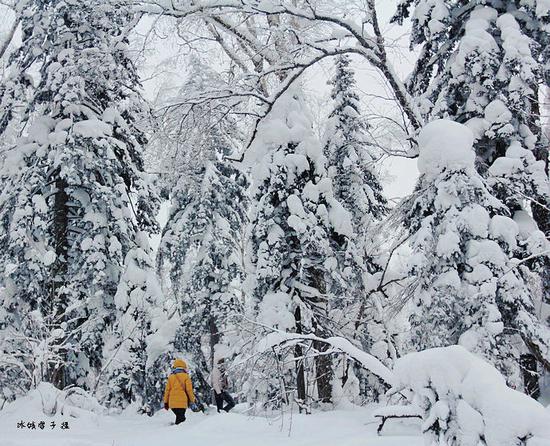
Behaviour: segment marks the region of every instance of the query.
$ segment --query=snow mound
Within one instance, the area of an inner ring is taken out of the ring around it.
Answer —
[[[73,127],[73,133],[76,135],[81,136],[85,138],[100,138],[112,135],[112,126],[98,119],[88,119],[90,120],[85,120],[75,123]]]
[[[74,387],[61,391],[49,383],[43,382],[25,396],[9,404],[8,411],[19,411],[22,413],[43,413],[44,415],[51,416],[58,414],[75,418],[88,417],[95,415],[105,415],[108,411],[88,392],[78,387]]]
[[[409,401],[424,412],[422,429],[428,440],[432,440],[434,444],[450,444],[474,446],[481,444],[489,446],[507,446],[545,444],[550,444],[550,415],[541,404],[524,394],[507,387],[503,376],[492,366],[477,356],[457,345],[443,348],[435,348],[407,355],[397,360],[393,371],[398,383],[391,388],[390,394],[410,392]]]
[[[421,130],[418,141],[420,151],[418,161],[418,168],[420,172],[430,178],[434,178],[444,171],[456,171],[473,167],[475,159],[475,154],[473,148],[474,136],[471,130],[464,125],[450,120],[441,119],[433,121],[428,124]]]

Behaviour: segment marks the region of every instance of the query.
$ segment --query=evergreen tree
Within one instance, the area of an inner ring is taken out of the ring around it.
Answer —
[[[1,327],[13,336],[3,337],[2,352],[18,357],[18,366],[23,370],[34,370],[24,339],[33,338],[47,356],[35,381],[46,380],[61,388],[71,384],[91,386],[103,364],[102,351],[105,330],[116,322],[115,295],[125,268],[125,257],[135,246],[138,231],[152,232],[156,230],[155,216],[158,200],[150,188],[143,170],[141,151],[147,139],[138,124],[144,111],[136,69],[129,56],[127,34],[133,22],[132,10],[122,1],[111,1],[100,4],[87,0],[76,2],[36,0],[29,2],[29,10],[22,17],[23,44],[10,60],[15,73],[3,91],[4,96],[20,91],[27,83],[31,67],[39,67],[40,75],[32,97],[22,114],[31,122],[27,134],[7,155],[1,173],[0,219],[2,226],[0,262],[3,312]],[[14,111],[8,106],[2,109],[2,123],[10,120]],[[54,339],[45,347],[44,339]]]
[[[406,217],[406,222],[412,234],[411,243],[414,253],[410,262],[412,281],[405,292],[411,296],[415,310],[411,318],[413,346],[418,350],[461,343],[469,349],[484,356],[501,370],[515,387],[521,384],[520,355],[525,349],[521,340],[532,339],[546,358],[550,351],[550,330],[537,320],[532,300],[519,265],[514,257],[519,233],[519,226],[510,216],[508,208],[494,196],[474,167],[473,134],[466,127],[452,121],[438,120],[427,125],[422,131],[419,138],[420,155],[418,163],[421,177]]]
[[[181,323],[175,343],[175,348],[190,355],[191,362],[199,372],[210,370],[215,345],[224,342],[224,333],[232,327],[238,314],[242,312],[242,297],[239,290],[244,277],[239,250],[242,227],[246,224],[247,199],[245,194],[247,181],[243,173],[221,160],[205,160],[203,179],[196,189],[175,190],[177,199],[163,236],[160,257],[163,269],[168,270],[170,289],[179,306]],[[208,341],[211,357],[204,356],[203,336],[209,334]],[[206,383],[198,377],[199,393],[207,395]]]
[[[381,183],[373,167],[379,156],[376,149],[369,142],[368,127],[361,115],[359,95],[355,92],[356,84],[353,70],[350,66],[351,60],[348,55],[341,55],[336,59],[334,76],[329,82],[332,87],[331,97],[334,102],[332,110],[329,115],[325,137],[325,151],[332,179],[335,196],[351,214],[354,231],[357,236],[358,244],[363,245],[369,236],[368,232],[374,222],[380,221],[387,212],[387,201],[383,195]],[[367,259],[370,264],[368,268],[371,272],[379,268],[372,259]]]
[[[421,54],[408,84],[409,90],[428,119],[446,117],[467,125],[475,133],[476,169],[487,181],[492,193],[507,206],[511,215],[524,212],[532,213],[540,229],[548,236],[550,232],[550,184],[548,178],[548,153],[541,135],[538,86],[544,84],[548,78],[548,6],[530,1],[504,1],[496,0],[467,2],[447,0],[435,3],[427,0],[406,0],[401,2],[394,20],[400,22],[411,14],[413,24],[411,47],[421,46]],[[531,251],[524,245],[523,256],[531,271],[538,271],[543,285],[543,294],[550,295],[549,277],[550,257],[544,254],[547,250]],[[550,363],[537,352],[533,351],[538,360],[548,367]]]
[[[159,265],[166,289],[177,303],[180,315],[180,326],[176,335],[175,349],[187,354],[194,371],[194,382],[199,394],[204,396],[209,395],[209,384],[203,374],[211,369],[215,345],[229,342],[225,334],[232,329],[238,315],[242,313],[242,283],[244,279],[242,239],[247,222],[248,200],[246,193],[248,182],[246,175],[225,158],[231,156],[235,149],[235,142],[238,138],[235,122],[230,118],[221,118],[219,110],[206,106],[194,106],[178,115],[177,127],[185,134],[185,149],[175,157],[176,168],[172,174],[176,183],[171,191],[172,207],[168,222],[163,233],[159,254]],[[222,85],[221,78],[204,64],[201,60],[195,57],[191,59],[188,80],[182,89],[181,102],[190,96],[199,94],[208,86]],[[173,127],[174,121],[167,123],[168,133]]]
[[[124,264],[124,268],[114,300],[116,311],[113,327],[105,338],[103,381],[103,398],[112,407],[125,407],[130,403],[136,402],[139,410],[152,414],[159,405],[157,401],[159,392],[153,383],[153,390],[148,380],[149,370],[158,355],[152,354],[149,343],[151,335],[157,331],[162,325],[167,323],[162,292],[157,278],[151,250],[145,233],[137,233],[136,238],[137,245],[128,252]]]
[[[426,0],[403,1],[394,20],[401,22],[409,13],[409,6],[414,3],[413,26],[411,46],[421,45],[422,52],[407,86],[428,118],[449,117],[458,122],[465,123],[474,131],[478,171],[484,175],[497,158],[504,157],[512,142],[519,142],[523,148],[537,154],[540,136],[537,84],[542,82],[541,50],[528,28],[537,26],[538,20],[534,6],[529,6],[530,2],[479,1],[463,3],[449,0],[439,2],[437,6]],[[535,167],[536,157],[525,166],[523,180],[502,178],[499,191],[505,189],[506,193],[496,194],[513,209],[521,207],[522,194],[545,201],[548,197],[548,180],[537,178],[540,167]]]
[[[343,247],[334,246],[344,274],[348,279],[348,289],[333,289],[333,293],[339,296],[342,303],[337,311],[332,312],[333,318],[341,314],[346,335],[360,340],[364,349],[368,352],[377,340],[376,335],[384,331],[374,326],[381,318],[373,301],[372,291],[377,285],[377,277],[381,271],[380,261],[374,248],[379,235],[376,226],[387,213],[388,208],[375,167],[379,153],[369,142],[368,127],[361,115],[359,95],[355,92],[356,84],[353,70],[350,66],[351,60],[348,55],[340,55],[335,61],[335,74],[329,82],[332,87],[331,97],[333,101],[333,107],[326,125],[324,150],[328,165],[329,174],[332,179],[335,197],[351,215],[353,234]],[[343,369],[342,383],[345,387],[350,371],[345,363]],[[362,387],[368,393],[370,385],[364,383]]]
[[[308,113],[298,92],[292,91],[281,98],[259,130],[259,137],[251,154],[254,158],[252,197],[253,201],[252,244],[253,261],[256,269],[253,295],[258,307],[257,320],[265,325],[301,334],[312,333],[324,337],[335,331],[328,317],[332,297],[333,281],[339,281],[341,288],[347,288],[344,278],[339,274],[338,259],[333,248],[344,245],[353,232],[350,215],[335,197],[320,143],[313,134]],[[299,358],[295,371],[292,361],[284,363],[285,386],[296,390],[298,402],[306,402],[306,375],[302,347],[297,345],[293,355]],[[319,401],[331,401],[331,363],[325,355],[315,358],[315,375]],[[261,391],[268,400],[279,390],[284,392],[274,370],[270,370]],[[313,342],[315,348],[322,353],[326,348]],[[283,401],[288,401],[288,395],[283,395]],[[253,392],[259,390],[252,385]]]

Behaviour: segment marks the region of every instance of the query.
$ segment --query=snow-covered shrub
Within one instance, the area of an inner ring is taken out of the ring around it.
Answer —
[[[103,415],[107,413],[107,409],[98,402],[90,393],[79,387],[73,387],[62,390],[57,389],[50,383],[43,382],[24,396],[9,404],[5,408],[6,411],[15,413],[36,414],[41,413],[48,416],[60,415],[73,418],[88,417],[98,415]]]
[[[72,387],[61,392],[62,398],[60,401],[61,405],[60,413],[66,416],[79,417],[87,412],[91,412],[98,415],[106,413],[106,408],[99,403],[96,398],[91,395],[90,393],[79,387]]]
[[[507,387],[504,377],[492,366],[460,346],[441,347],[409,354],[397,360],[393,369],[395,381],[389,395],[400,393],[407,397],[411,403],[421,409],[423,422],[422,430],[429,445],[459,446],[514,446],[525,445],[529,446],[550,444],[550,415],[541,404],[524,394]]]

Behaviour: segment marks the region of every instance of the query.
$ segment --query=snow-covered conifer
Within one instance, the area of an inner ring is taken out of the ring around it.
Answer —
[[[31,335],[48,337],[55,329],[58,340],[51,349],[61,355],[48,362],[41,371],[41,378],[61,387],[71,384],[86,386],[95,382],[95,375],[102,367],[102,349],[104,332],[116,319],[115,295],[125,268],[125,257],[134,246],[138,231],[150,232],[156,230],[155,216],[158,200],[150,188],[144,172],[141,151],[147,139],[138,124],[144,109],[136,69],[128,54],[128,32],[133,23],[133,15],[125,2],[113,1],[100,3],[86,0],[79,2],[57,1],[30,1],[28,9],[22,18],[23,42],[11,61],[15,74],[8,82],[23,85],[28,82],[31,68],[40,68],[33,95],[22,113],[30,122],[26,136],[6,154],[1,173],[0,216],[2,227],[0,261],[3,315],[2,327],[18,335],[14,337],[3,337],[3,343]],[[22,363],[27,370],[34,367],[30,358]],[[34,323],[40,323],[40,329],[32,330],[31,315]],[[3,351],[10,351],[14,345],[3,345]]]
[[[409,91],[415,97],[422,112],[430,119],[443,117],[465,124],[475,133],[476,170],[485,178],[492,194],[507,206],[511,215],[526,212],[533,215],[539,228],[548,237],[550,233],[550,184],[548,176],[548,159],[547,142],[541,137],[539,89],[548,79],[548,36],[547,23],[550,9],[546,3],[523,0],[515,2],[503,2],[498,0],[472,1],[465,5],[456,1],[404,0],[400,4],[394,20],[401,21],[410,15],[412,22],[411,47],[420,47],[421,53],[408,84]],[[529,250],[528,244],[515,254],[524,259],[531,272],[538,272],[544,295],[550,295],[550,284],[548,274],[550,259],[545,250]]]
[[[253,182],[252,243],[253,261],[256,269],[254,295],[259,309],[257,320],[264,325],[298,333],[313,333],[324,337],[334,330],[327,317],[331,302],[333,281],[345,281],[339,273],[338,260],[334,250],[336,246],[345,244],[353,232],[350,214],[335,197],[321,144],[313,134],[308,112],[298,90],[287,92],[274,107],[269,117],[260,125],[259,136],[249,154],[253,165],[252,176]],[[287,363],[285,372],[270,369],[271,381],[263,390],[269,394],[281,389],[279,380],[284,373],[286,380],[285,385],[297,389],[297,399],[303,402],[306,398],[304,363],[300,359],[297,367]],[[322,401],[331,401],[331,362],[320,356],[315,361],[318,397]],[[300,357],[302,348],[297,346],[294,355]]]
[[[335,73],[329,83],[332,87],[331,96],[333,104],[326,127],[325,142],[325,153],[333,183],[334,195],[351,214],[354,230],[358,237],[358,243],[363,243],[369,229],[373,223],[378,221],[387,213],[387,201],[383,195],[382,188],[374,165],[381,154],[369,142],[367,123],[361,115],[360,104],[360,99],[356,91],[356,83],[350,57],[345,54],[337,58],[335,64]],[[372,269],[377,269],[373,264]]]
[[[395,18],[399,21],[409,14],[408,7],[414,3],[411,46],[421,45],[421,54],[409,83],[409,89],[415,96],[422,111],[430,118],[448,117],[471,128],[475,135],[476,163],[479,172],[485,175],[496,159],[507,156],[507,151],[513,143],[519,143],[523,149],[536,153],[541,142],[538,103],[538,86],[544,73],[540,59],[541,48],[534,39],[530,27],[537,19],[536,10],[525,1],[513,6],[508,2],[492,1],[471,1],[466,8],[453,1],[432,2],[428,0],[403,1]],[[548,198],[548,181],[540,178],[541,167],[535,158],[524,160],[523,176],[512,178],[505,176],[500,179],[499,198],[506,198],[511,207],[519,207],[523,195],[545,202]]]
[[[537,320],[529,291],[515,256],[519,232],[518,225],[510,216],[508,208],[492,194],[475,168],[474,135],[466,126],[451,121],[438,120],[426,125],[419,137],[420,156],[418,162],[421,177],[410,204],[406,220],[412,235],[410,240],[414,254],[410,260],[411,283],[404,292],[412,297],[413,307],[411,340],[415,348],[419,350],[433,347],[460,344],[482,355],[499,368],[515,386],[521,385],[519,355],[528,350],[524,342],[533,342],[546,358],[550,351],[550,330]]]
[[[150,389],[150,383],[147,378],[149,369],[156,358],[151,357],[148,342],[149,337],[166,321],[164,309],[164,297],[157,279],[151,250],[145,233],[138,233],[135,240],[137,245],[130,249],[126,256],[123,272],[114,299],[116,314],[112,328],[105,337],[104,360],[105,365],[102,375],[104,393],[103,398],[110,406],[123,407],[135,402],[140,410],[152,414],[158,405],[153,405],[157,391]]]
[[[369,141],[368,126],[360,111],[360,99],[356,91],[356,83],[350,57],[346,55],[336,57],[334,75],[328,83],[332,86],[331,97],[333,101],[332,109],[327,120],[324,138],[324,151],[327,158],[329,174],[332,180],[335,197],[350,214],[353,230],[353,236],[348,238],[345,244],[339,244],[334,248],[338,256],[342,275],[347,278],[348,289],[335,288],[331,291],[343,302],[339,309],[332,314],[333,318],[339,316],[345,333],[352,338],[359,339],[363,348],[370,349],[381,331],[373,326],[381,319],[371,291],[377,285],[376,274],[381,271],[379,253],[374,252],[378,243],[379,231],[375,228],[388,211],[387,201],[383,195],[382,188],[376,169],[376,163],[380,157],[380,153]],[[349,375],[354,373],[348,369],[348,363],[344,360],[344,365],[336,368],[345,370],[341,380],[345,386]],[[364,383],[363,389],[371,386]]]
[[[161,255],[162,268],[168,275],[167,290],[179,304],[181,322],[175,343],[177,351],[187,352],[199,371],[208,372],[212,358],[205,356],[202,339],[207,334],[210,348],[223,341],[223,333],[233,325],[242,307],[240,285],[244,279],[240,249],[240,238],[246,221],[247,199],[245,195],[247,181],[243,173],[222,160],[205,160],[202,181],[193,189],[175,190],[176,194],[182,194],[174,204],[171,216],[162,238]],[[198,382],[202,391],[207,390]]]
[[[172,210],[163,233],[159,254],[159,265],[165,289],[177,303],[181,322],[175,340],[175,349],[186,353],[194,369],[196,385],[199,392],[205,396],[209,395],[206,375],[211,369],[215,345],[226,342],[225,334],[234,324],[238,315],[242,313],[242,283],[244,279],[242,244],[247,221],[248,201],[246,193],[248,182],[246,174],[227,159],[239,148],[233,145],[238,139],[235,122],[230,118],[223,119],[218,111],[208,107],[194,106],[180,115],[177,125],[182,132],[177,138],[185,137],[185,145],[176,158],[172,173],[175,184],[171,191]],[[182,88],[184,97],[198,95],[208,86],[221,85],[221,78],[197,58],[191,58],[188,80]],[[171,133],[173,127],[169,121],[166,129]]]

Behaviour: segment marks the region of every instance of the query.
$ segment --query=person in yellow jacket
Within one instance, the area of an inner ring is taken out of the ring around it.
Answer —
[[[193,391],[191,379],[187,371],[187,363],[181,359],[176,359],[173,364],[172,368],[172,372],[167,381],[164,394],[164,407],[166,410],[171,409],[176,416],[176,425],[186,420],[185,415],[186,409],[195,405],[196,399]]]

